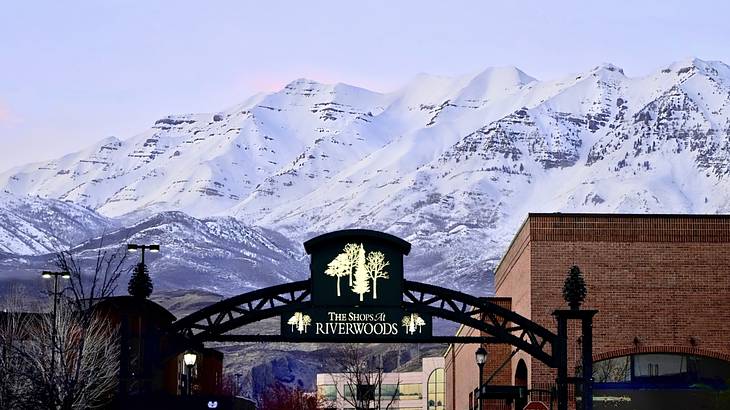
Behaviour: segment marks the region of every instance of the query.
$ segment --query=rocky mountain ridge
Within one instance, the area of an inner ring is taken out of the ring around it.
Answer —
[[[0,175],[0,187],[10,202],[36,205],[3,205],[0,217],[0,251],[12,254],[40,255],[59,245],[76,245],[81,236],[91,237],[116,229],[127,232],[144,221],[168,218],[189,221],[155,231],[158,238],[178,236],[186,240],[170,243],[174,261],[198,273],[219,270],[212,278],[237,277],[229,292],[306,275],[306,259],[299,243],[319,233],[359,226],[391,232],[413,243],[413,253],[405,260],[408,277],[485,293],[485,280],[528,212],[624,212],[725,213],[730,211],[730,193],[727,182],[730,167],[730,67],[722,63],[689,58],[642,77],[627,77],[621,69],[608,63],[558,80],[539,81],[513,67],[491,68],[480,73],[455,78],[421,75],[395,92],[379,93],[343,84],[327,85],[304,79],[294,81],[278,92],[253,96],[241,104],[216,113],[165,116],[140,135],[124,140],[110,137],[85,150],[52,161],[15,168]],[[228,240],[231,233],[252,231],[291,240],[268,257],[245,269],[235,268],[236,252],[211,252],[211,262],[194,268],[184,264],[185,246]],[[51,213],[17,221],[12,210],[31,206],[46,209],[62,207],[67,219]],[[80,217],[88,221],[80,231],[62,228]],[[195,286],[195,281],[180,273],[179,285]],[[137,238],[155,238],[142,228]],[[56,240],[50,231],[69,231]]]

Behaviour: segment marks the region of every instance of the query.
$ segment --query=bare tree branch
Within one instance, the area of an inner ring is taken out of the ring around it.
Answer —
[[[390,409],[398,397],[398,391],[401,380],[397,380],[391,392],[383,391],[385,371],[382,362],[382,356],[376,356],[368,355],[364,346],[360,344],[347,344],[340,349],[341,362],[343,366],[343,373],[330,374],[334,384],[337,396],[356,409]],[[342,388],[339,384],[344,381]]]
[[[17,292],[11,294],[13,299],[5,304],[7,309],[0,317],[0,409],[46,408],[66,410],[100,408],[105,406],[113,396],[118,381],[119,353],[118,327],[95,308],[99,302],[114,295],[119,277],[130,270],[125,262],[126,254],[121,247],[117,251],[105,249],[103,235],[99,240],[92,271],[86,272],[80,255],[72,250],[58,251],[55,256],[56,264],[59,269],[70,273],[70,278],[57,307],[55,316],[47,311],[28,314],[29,308],[20,303],[26,298]]]

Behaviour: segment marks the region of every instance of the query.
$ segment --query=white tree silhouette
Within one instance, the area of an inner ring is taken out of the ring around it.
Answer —
[[[377,279],[389,279],[389,272],[382,270],[389,265],[389,262],[385,260],[385,256],[382,252],[376,251],[368,253],[366,266],[367,268],[369,278],[373,280],[373,299],[377,299]]]
[[[352,286],[353,274],[353,269],[356,265],[357,258],[359,251],[359,247],[355,244],[347,244],[345,247],[343,252],[347,255],[347,265],[348,263],[347,272],[349,279],[348,286]]]
[[[312,321],[310,316],[308,315],[303,315],[300,323],[299,328],[300,333],[306,333],[307,329],[307,327],[312,324],[311,323]]]
[[[416,331],[417,326],[419,334],[422,328],[426,323],[417,313],[413,313],[408,316],[404,316],[402,320],[402,326],[406,327],[406,332],[413,335]]]
[[[300,322],[303,315],[301,312],[295,312],[294,314],[287,322],[291,327],[291,331],[293,332],[295,326],[299,327],[299,322]]]
[[[354,293],[359,294],[361,303],[364,299],[364,295],[370,291],[368,270],[366,264],[365,250],[361,243],[359,246],[355,271],[351,289]]]
[[[340,283],[340,278],[349,274],[351,274],[351,263],[348,254],[344,253],[340,253],[329,263],[327,268],[324,273],[327,275],[332,276],[337,278],[337,297],[341,296]]]
[[[308,326],[311,325],[312,320],[310,316],[302,313],[303,312],[295,312],[294,314],[287,322],[291,327],[291,331],[293,332],[295,327],[300,334],[305,333]]]

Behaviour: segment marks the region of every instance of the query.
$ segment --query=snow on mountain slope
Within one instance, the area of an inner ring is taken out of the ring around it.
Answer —
[[[249,100],[246,104],[215,114],[171,116],[158,120],[151,129],[126,141],[109,138],[87,149],[47,163],[34,164],[0,175],[0,183],[13,193],[33,193],[41,196],[68,200],[95,209],[105,215],[114,217],[142,209],[156,211],[181,209],[199,217],[228,209],[253,192],[260,182],[282,170],[322,135],[334,135],[353,124],[368,122],[379,94],[344,85],[327,86],[303,80],[297,80],[278,93]]]
[[[172,116],[158,120],[150,130],[127,140],[109,138],[86,150],[47,163],[27,165],[0,175],[0,187],[15,195],[34,195],[77,203],[130,225],[167,211],[184,211],[175,218],[189,221],[166,224],[168,231],[194,244],[207,242],[236,228],[233,221],[274,229],[297,243],[326,231],[350,227],[365,227],[388,231],[414,242],[413,253],[406,261],[411,277],[442,283],[452,282],[455,275],[461,287],[470,290],[494,265],[528,211],[649,212],[730,212],[730,191],[726,185],[730,170],[730,68],[722,63],[689,58],[642,77],[627,77],[621,68],[605,63],[585,72],[550,81],[539,81],[512,67],[501,67],[455,78],[421,75],[394,93],[378,93],[343,84],[327,85],[300,78],[278,92],[253,96],[242,104],[218,113]],[[201,225],[214,216],[221,229],[202,235]],[[190,270],[216,271],[216,265],[190,266]],[[226,252],[215,254],[223,260],[236,257]],[[238,278],[241,287],[257,284]]]
[[[94,266],[98,249],[108,252],[126,252],[125,243],[157,243],[162,247],[159,253],[145,255],[156,290],[175,289],[197,289],[226,295],[230,295],[280,283],[305,279],[308,272],[307,264],[301,244],[290,240],[275,232],[263,228],[247,226],[235,219],[228,217],[196,219],[181,212],[170,211],[157,214],[128,227],[105,232],[103,236],[85,240],[76,246],[57,249],[71,251],[87,270]],[[3,273],[3,279],[38,279],[38,271],[53,267],[54,254],[43,253],[34,256],[0,255],[0,269]],[[127,267],[139,261],[139,254],[127,254]],[[128,277],[120,279],[118,291],[124,293]]]
[[[16,196],[6,193],[0,192],[0,252],[4,252],[21,255],[27,255],[51,252],[67,248],[80,242],[97,236],[108,230],[116,229],[116,222],[99,215],[93,211],[74,204],[53,199],[44,199],[26,196]]]

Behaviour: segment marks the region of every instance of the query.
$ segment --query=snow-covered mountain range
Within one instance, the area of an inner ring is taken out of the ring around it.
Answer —
[[[300,78],[275,93],[255,95],[236,107],[205,114],[173,115],[156,121],[149,130],[128,139],[107,138],[85,150],[54,160],[14,168],[0,175],[0,251],[9,254],[7,261],[22,255],[42,255],[60,247],[74,246],[103,232],[118,240],[156,239],[167,245],[156,266],[171,273],[164,286],[201,287],[227,294],[307,275],[307,262],[299,243],[319,233],[355,226],[383,230],[412,241],[413,254],[406,258],[407,276],[486,294],[490,273],[528,211],[730,213],[730,68],[723,63],[691,59],[672,64],[644,77],[627,77],[621,69],[608,63],[558,80],[539,81],[515,68],[491,68],[476,74],[455,78],[421,75],[395,92],[379,93],[344,84],[327,85]]]

